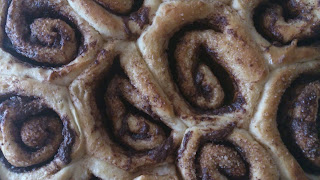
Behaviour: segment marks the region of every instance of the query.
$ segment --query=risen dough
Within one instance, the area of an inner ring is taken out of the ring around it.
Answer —
[[[320,1],[314,0],[81,0],[0,0],[0,179],[133,179],[137,180],[160,179],[314,179],[320,179],[319,102],[320,96]]]

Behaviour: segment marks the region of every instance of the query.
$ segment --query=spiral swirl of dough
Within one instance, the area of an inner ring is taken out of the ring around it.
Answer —
[[[173,103],[175,110],[181,119],[190,126],[195,124],[218,121],[222,120],[227,121],[238,121],[241,116],[251,115],[251,111],[249,107],[256,102],[255,97],[259,90],[260,83],[267,71],[264,66],[264,62],[258,51],[251,47],[254,43],[250,37],[244,35],[247,29],[239,24],[240,20],[234,11],[227,5],[221,2],[189,1],[174,1],[169,3],[163,3],[160,7],[152,25],[144,32],[138,40],[138,44],[143,56],[155,78],[158,82],[163,90]],[[232,119],[227,120],[220,116],[232,113],[231,117],[239,117],[238,120]],[[248,89],[250,86],[255,87],[253,91]],[[190,11],[191,8],[200,10],[198,11]],[[238,124],[248,124],[243,121]]]
[[[110,84],[106,92],[105,98],[107,107],[113,123],[114,129],[114,133],[118,139],[129,146],[138,151],[150,150],[156,147],[164,142],[166,138],[165,133],[161,127],[147,120],[151,118],[149,118],[142,114],[137,111],[135,113],[130,111],[130,105],[126,106],[124,102],[121,101],[122,98],[127,103],[134,105],[141,110],[144,108],[149,106],[143,97],[130,83],[127,79],[116,76],[111,80]]]
[[[208,47],[209,42],[207,41],[209,37],[212,38],[219,39],[219,34],[215,33],[211,31],[206,31],[202,32],[196,32],[188,33],[181,41],[181,45],[177,47],[175,55],[176,56],[178,83],[183,94],[194,104],[203,109],[214,109],[222,105],[224,101],[224,91],[219,81],[216,76],[212,73],[211,69],[205,63],[201,62],[197,62],[197,51],[199,51],[199,46],[202,45]]]
[[[272,159],[267,153],[246,131],[238,129],[233,129],[234,125],[230,124],[221,129],[211,129],[191,128],[186,132],[178,154],[178,166],[184,179],[262,179],[278,179],[278,173],[275,165]]]
[[[279,131],[284,142],[289,150],[297,160],[305,171],[310,172],[319,172],[320,168],[320,142],[318,133],[319,131],[319,119],[318,115],[319,106],[320,84],[319,79],[314,77],[312,78],[308,77],[311,79],[306,78],[302,78],[293,83],[284,95],[279,106],[278,115],[277,119]]]
[[[0,80],[0,178],[9,180],[18,179],[62,179],[67,174],[72,172],[71,164],[84,154],[84,150],[83,141],[83,137],[74,121],[74,115],[70,112],[74,109],[69,96],[67,88],[30,79],[1,75]]]
[[[102,45],[102,38],[85,20],[81,19],[71,7],[66,0],[28,0],[24,1],[14,0],[0,0],[1,7],[0,10],[0,21],[3,25],[0,34],[0,44],[1,48],[0,59],[0,68],[1,74],[13,75],[21,77],[28,77],[42,81],[50,81],[62,85],[70,84],[91,62],[98,50]]]
[[[280,1],[276,3],[265,5],[265,10],[261,13],[260,22],[264,33],[271,39],[279,42],[285,44],[290,42],[296,39],[299,41],[315,39],[320,38],[318,33],[320,26],[319,22],[320,18],[319,3],[318,1],[302,0],[304,1],[290,0]]]
[[[136,171],[138,167],[144,167],[147,165],[154,165],[166,161],[178,147],[178,144],[182,138],[185,127],[183,123],[176,119],[171,104],[159,86],[153,78],[145,63],[138,52],[136,45],[130,42],[116,42],[107,45],[99,54],[95,63],[74,82],[71,86],[71,91],[73,95],[73,101],[82,103],[75,103],[80,112],[92,112],[80,115],[82,116],[81,122],[85,124],[85,131],[88,135],[87,147],[94,157],[98,159],[102,159],[102,163],[110,163],[119,168],[131,172]],[[82,94],[88,94],[83,97]]]
[[[2,152],[9,163],[16,167],[26,167],[42,163],[51,159],[57,152],[63,140],[62,131],[62,124],[59,118],[54,116],[48,116],[43,114],[44,110],[47,108],[44,103],[38,100],[28,100],[28,99],[15,96],[1,103],[0,108],[2,122],[1,127],[2,136],[5,142],[1,148]]]
[[[319,81],[319,67],[320,65],[318,61],[313,62],[294,64],[285,68],[281,68],[273,72],[270,76],[270,80],[268,81],[256,114],[253,119],[250,126],[250,130],[255,137],[267,148],[274,158],[279,168],[281,178],[286,179],[315,179],[319,178],[319,138],[318,111]]]
[[[247,26],[247,32],[254,38],[258,45],[262,50],[264,55],[270,64],[275,67],[279,65],[283,65],[298,62],[305,62],[320,57],[319,36],[318,30],[319,28],[319,10],[318,6],[319,2],[315,0],[308,0],[304,1],[290,0],[277,1],[271,0],[254,0],[250,1],[246,0],[236,0],[233,5],[234,8],[238,10],[240,16],[242,17],[243,21]]]
[[[28,58],[40,63],[45,63],[53,65],[58,65],[67,64],[70,62],[76,57],[79,46],[79,42],[77,40],[75,30],[66,22],[61,19],[52,18],[54,11],[53,3],[49,1],[39,0],[29,0],[23,1],[13,0],[10,4],[8,11],[7,20],[5,30],[14,48],[19,53]],[[26,18],[21,18],[23,16]]]
[[[161,123],[157,123],[160,119],[156,112],[153,112],[151,104],[148,99],[151,98],[142,93],[140,89],[137,89],[137,85],[133,84],[129,77],[137,76],[131,73],[139,73],[141,78],[140,69],[129,68],[130,64],[137,65],[138,61],[133,62],[122,60],[119,65],[116,58],[118,47],[115,47],[115,54],[109,58],[113,58],[113,66],[109,69],[114,71],[108,76],[112,80],[105,80],[108,82],[104,98],[107,118],[111,118],[113,129],[113,133],[116,138],[116,140],[121,142],[118,144],[123,144],[129,152],[138,156],[140,154],[146,157],[141,159],[151,158],[156,162],[161,162],[171,153],[174,148],[174,144],[172,135],[168,134],[168,127]],[[103,53],[98,57],[103,59],[108,54]],[[134,49],[134,46],[128,43],[126,47]],[[130,63],[127,65],[124,63]]]

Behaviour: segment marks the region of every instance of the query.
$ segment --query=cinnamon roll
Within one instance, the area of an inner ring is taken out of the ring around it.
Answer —
[[[174,151],[178,146],[182,138],[185,126],[182,122],[174,116],[174,111],[170,102],[149,71],[145,63],[138,52],[135,44],[130,42],[115,42],[109,44],[100,52],[95,63],[78,78],[74,81],[70,87],[73,101],[79,113],[81,126],[84,128],[85,135],[87,139],[87,147],[89,155],[99,160],[107,166],[111,164],[116,167],[127,172],[133,173],[147,165],[155,165],[164,162],[171,162]],[[97,175],[104,178],[109,177],[108,171],[99,170],[101,167],[96,166],[98,172],[103,173]]]
[[[275,41],[284,44],[288,43],[296,39],[303,44],[308,42],[304,41],[314,41],[320,37],[318,32],[320,27],[319,17],[320,18],[319,1],[309,1],[285,0],[283,1],[271,1],[267,4],[265,4],[263,9],[257,9],[257,11],[261,10],[260,13],[262,14],[257,14],[259,19],[257,22],[261,29],[261,33],[265,34],[266,39],[267,37],[271,41]]]
[[[57,179],[62,177],[59,172],[81,156],[84,152],[82,144],[82,136],[78,127],[74,119],[74,115],[71,110],[73,109],[67,89],[52,85],[45,86],[35,81],[3,76],[0,79],[0,137],[0,179]],[[71,169],[63,171],[71,171]]]
[[[258,110],[250,126],[251,131],[261,143],[268,147],[279,167],[283,179],[308,179],[307,176],[312,179],[319,178],[319,142],[318,102],[319,80],[319,67],[320,65],[318,61],[308,63],[292,65],[286,68],[279,69],[272,73],[271,78],[266,85],[265,92],[263,93],[262,100],[258,107]]]
[[[235,9],[238,9],[244,20],[251,29],[248,34],[251,34],[258,43],[264,52],[269,62],[273,65],[281,65],[301,61],[308,61],[320,56],[319,49],[319,32],[320,23],[319,2],[315,0],[304,0],[300,1],[294,0],[284,0],[280,1],[268,0],[257,0],[250,2],[246,0],[236,0],[233,5]]]
[[[78,12],[80,16],[88,21],[90,25],[94,27],[98,31],[107,39],[134,39],[138,37],[147,25],[151,24],[156,11],[162,0],[68,0],[71,6]]]
[[[254,48],[254,41],[245,35],[246,27],[240,24],[241,20],[237,14],[228,4],[219,2],[191,1],[175,1],[168,3],[162,3],[152,25],[146,30],[138,40],[138,44],[145,60],[153,75],[166,94],[171,100],[177,114],[188,126],[192,126],[196,124],[207,123],[214,124],[222,121],[226,123],[237,122],[241,126],[246,127],[249,123],[244,120],[252,115],[252,111],[258,99],[261,88],[261,84],[268,73],[263,59],[260,55],[260,51]]]
[[[178,166],[184,179],[273,179],[279,179],[277,168],[272,159],[268,154],[266,150],[249,135],[249,133],[244,130],[238,129],[234,129],[234,124],[230,124],[220,129],[218,128],[204,128],[194,127],[187,130],[186,132],[178,153]]]
[[[52,81],[58,84],[68,84],[87,66],[101,44],[98,33],[79,17],[68,4],[66,0],[51,1],[49,0],[28,0],[24,1],[14,0],[1,0],[2,7],[0,11],[1,16],[0,20],[3,28],[0,33],[1,40],[0,59],[0,70],[2,74],[11,74],[25,77],[29,77],[43,81]]]

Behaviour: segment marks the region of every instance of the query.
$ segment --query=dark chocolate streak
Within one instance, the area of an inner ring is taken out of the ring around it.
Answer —
[[[294,117],[291,117],[288,113],[292,108],[299,107],[305,107],[303,110],[302,108],[299,117],[305,117],[311,114],[314,114],[307,110],[310,108],[315,107],[314,101],[316,100],[314,96],[309,97],[305,97],[306,99],[293,103],[292,101],[296,98],[298,90],[297,89],[299,85],[305,86],[311,82],[315,82],[320,80],[320,75],[315,75],[305,74],[296,79],[286,91],[282,97],[281,102],[278,109],[277,116],[278,127],[282,140],[290,152],[295,158],[299,163],[303,170],[309,173],[320,175],[320,166],[318,166],[306,157],[306,154],[310,156],[320,157],[320,142],[311,142],[307,142],[307,148],[309,149],[302,150],[294,136],[294,134],[299,133],[303,133],[305,136],[313,139],[316,138],[319,140],[320,134],[320,115],[319,117],[320,110],[318,106],[317,113],[317,118],[315,122],[310,121],[305,118],[298,119]],[[299,139],[299,141],[304,141],[307,139]]]
[[[183,154],[187,147],[187,145],[193,134],[193,131],[189,131],[189,132],[185,134],[183,140],[182,144],[182,148],[180,150],[179,148],[178,154],[178,158],[176,159],[180,159],[182,158],[182,154]]]
[[[26,167],[16,167],[10,164],[4,156],[1,150],[0,151],[0,161],[4,164],[6,168],[13,172],[18,173],[24,173],[37,170],[38,169],[48,164],[55,159],[59,159],[65,163],[66,164],[70,162],[71,160],[71,154],[72,146],[75,140],[75,134],[71,128],[69,126],[69,122],[68,118],[62,116],[61,120],[63,125],[62,133],[63,137],[63,140],[56,154],[52,157],[41,163],[34,165]],[[44,107],[46,108],[38,114],[35,114],[35,116],[50,116],[59,117],[57,113],[51,109],[48,108],[48,107]],[[6,95],[1,97],[0,96],[0,101],[1,103],[13,97],[17,97],[14,95]],[[31,152],[35,150],[28,147],[21,141],[19,143],[24,150]],[[39,98],[36,97],[20,97],[28,101],[29,100],[34,100]],[[27,119],[31,117],[29,117],[22,117],[18,119]],[[33,111],[33,107],[29,107],[29,110]],[[0,120],[3,121],[1,114],[0,115]],[[16,124],[20,127],[17,128],[20,129],[22,125]],[[14,103],[10,105],[12,106],[16,105]]]
[[[59,158],[60,159],[66,164],[70,163],[71,162],[71,158],[72,146],[74,144],[75,140],[75,134],[73,130],[69,128],[69,120],[66,118],[62,118],[64,128],[63,128],[62,132],[64,139],[59,149],[58,148],[58,152],[55,156],[55,158]]]
[[[219,62],[216,52],[210,49],[215,47],[206,47],[202,44],[198,49],[197,55],[199,60],[198,64],[202,63],[207,65],[219,81],[224,93],[225,93],[225,97],[222,105],[215,109],[208,109],[210,110],[203,109],[194,104],[185,96],[181,93],[187,101],[193,108],[196,112],[200,113],[204,113],[216,115],[221,114],[233,112],[239,110],[243,110],[242,106],[246,103],[244,98],[238,89],[237,83],[235,79],[232,74],[225,69]],[[177,64],[174,55],[177,47],[187,32],[207,30],[210,29],[221,33],[224,26],[228,25],[227,19],[224,17],[217,17],[211,20],[206,19],[195,22],[193,24],[187,25],[173,35],[169,42],[169,45],[167,50],[168,58],[172,79],[179,86],[179,81],[183,81],[183,79],[179,79],[176,68]],[[199,88],[199,92],[206,94],[206,89]],[[196,76],[196,72],[194,75],[194,79],[201,78]],[[212,24],[208,24],[209,21]],[[207,95],[210,96],[210,94]]]
[[[55,10],[55,7],[40,7],[40,5],[39,4],[39,9],[36,11],[31,13],[29,12],[23,12],[26,14],[21,15],[22,19],[23,17],[29,26],[35,19],[40,18],[46,18],[59,19],[67,23],[74,30],[78,46],[77,49],[77,54],[74,55],[74,59],[83,52],[84,47],[83,44],[83,37],[78,27],[75,23],[72,17],[62,13]],[[7,18],[5,18],[5,19],[1,25],[1,26],[3,33],[4,38],[3,36],[1,47],[2,45],[3,50],[9,53],[13,56],[19,61],[16,61],[24,64],[24,65],[33,67],[50,68],[61,67],[65,65],[63,64],[59,64],[41,63],[24,56],[18,52],[16,48],[12,45],[11,41],[7,35],[4,31],[6,24]],[[12,0],[8,0],[8,7],[10,6]],[[8,16],[8,9],[6,11],[6,16]]]
[[[160,118],[154,114],[151,110],[145,109],[150,114],[146,114],[146,113],[139,110],[127,101],[126,101],[124,97],[121,98],[127,111],[136,116],[140,116],[151,122],[162,129],[166,135],[167,139],[161,144],[159,146],[149,150],[139,151],[134,149],[121,141],[114,133],[114,128],[112,120],[108,117],[110,116],[106,109],[108,109],[104,100],[104,96],[109,84],[115,76],[119,76],[128,79],[120,64],[119,57],[116,57],[112,66],[109,72],[105,72],[102,78],[95,82],[99,85],[97,85],[94,91],[96,104],[98,108],[100,114],[101,120],[111,140],[121,147],[125,152],[128,157],[132,156],[141,157],[147,155],[153,160],[157,162],[163,161],[167,156],[173,152],[173,137],[169,136],[171,129],[162,123]],[[146,138],[146,134],[132,134],[131,132],[127,132],[128,128],[122,127],[121,130],[118,135],[131,134],[133,138],[140,139]]]

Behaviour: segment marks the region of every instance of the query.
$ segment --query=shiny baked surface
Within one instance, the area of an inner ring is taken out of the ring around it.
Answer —
[[[101,0],[0,0],[0,128],[0,179],[203,179],[320,179],[320,124],[319,120],[320,72],[320,1],[314,0]]]

